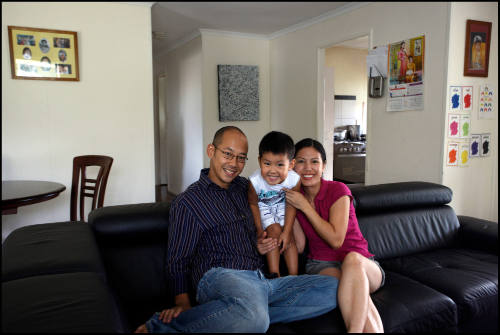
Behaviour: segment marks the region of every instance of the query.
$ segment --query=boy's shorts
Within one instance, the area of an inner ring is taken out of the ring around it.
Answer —
[[[340,269],[343,262],[337,261],[326,261],[310,259],[308,258],[306,262],[305,269],[307,274],[319,274],[319,272],[326,268],[332,267]],[[375,260],[374,257],[370,257],[369,259],[376,263],[380,270],[382,275],[382,278],[380,288],[385,285],[385,272],[378,261]]]
[[[260,214],[261,218],[261,222],[263,230],[267,229],[271,224],[278,223],[282,227],[284,226],[285,210],[285,205],[279,204],[272,206],[259,207]]]

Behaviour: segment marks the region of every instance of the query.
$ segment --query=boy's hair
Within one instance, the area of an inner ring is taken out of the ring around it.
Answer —
[[[295,148],[293,140],[290,136],[284,133],[276,131],[271,131],[262,138],[259,145],[259,159],[266,152],[271,152],[274,154],[286,154],[290,161],[294,158],[295,152]]]
[[[295,146],[295,152],[297,153],[303,148],[308,147],[312,147],[320,153],[323,163],[326,163],[326,153],[324,148],[322,144],[316,140],[315,140],[311,138],[305,138],[297,143]]]

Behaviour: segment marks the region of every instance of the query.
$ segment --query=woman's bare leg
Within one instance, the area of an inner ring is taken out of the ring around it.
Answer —
[[[338,303],[348,332],[361,332],[365,330],[366,326],[374,332],[379,332],[383,331],[382,323],[379,314],[370,298],[369,294],[377,289],[381,284],[382,276],[380,269],[374,262],[356,252],[350,252],[343,261],[341,270],[342,274],[342,278],[339,282],[338,295]]]

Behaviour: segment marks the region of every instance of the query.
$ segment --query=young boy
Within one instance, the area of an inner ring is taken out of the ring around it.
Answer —
[[[296,210],[293,206],[286,204],[285,194],[283,188],[293,189],[298,191],[300,187],[300,176],[292,170],[294,166],[294,142],[289,135],[276,131],[272,131],[263,137],[259,145],[259,168],[249,177],[250,181],[248,196],[249,203],[253,214],[258,236],[265,230],[268,238],[276,238],[281,249],[276,248],[266,254],[271,279],[280,276],[279,269],[280,253],[284,252],[289,275],[298,275],[298,254],[293,235],[293,226],[295,219]]]

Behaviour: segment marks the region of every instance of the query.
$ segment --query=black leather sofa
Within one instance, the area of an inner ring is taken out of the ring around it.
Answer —
[[[131,332],[153,314],[169,305],[172,301],[164,271],[169,203],[149,203],[106,207],[95,210],[89,216],[89,224],[81,222],[64,222],[27,226],[16,230],[9,235],[2,246],[2,332]],[[450,189],[441,185],[421,182],[405,182],[367,186],[351,187],[361,230],[369,243],[369,248],[386,270],[386,285],[371,296],[380,313],[386,332],[498,332],[498,223],[456,215],[451,207],[445,205],[451,201],[452,193]],[[284,324],[272,324],[267,332],[346,332],[338,307],[327,314],[311,319]],[[303,269],[305,258],[303,253],[299,265]]]

